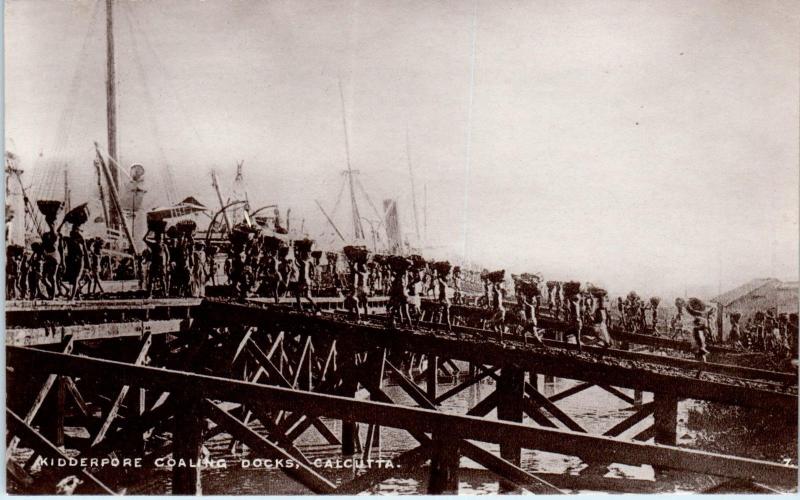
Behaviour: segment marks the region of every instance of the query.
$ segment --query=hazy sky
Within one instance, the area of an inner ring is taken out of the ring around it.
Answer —
[[[795,1],[477,1],[385,1],[117,0],[116,5],[120,155],[124,166],[139,161],[147,170],[149,206],[164,204],[169,182],[164,165],[170,164],[177,198],[196,193],[207,205],[215,204],[209,173],[214,167],[229,186],[237,160],[244,160],[248,194],[255,205],[278,202],[313,232],[329,230],[313,199],[332,211],[346,165],[339,80],[343,88],[349,128],[351,162],[376,205],[386,196],[398,196],[410,231],[410,187],[406,149],[407,128],[421,213],[423,185],[427,185],[428,231],[430,244],[445,245],[480,262],[599,282],[621,292],[630,288],[667,295],[688,285],[732,286],[755,277],[798,277],[798,83],[800,79],[800,5]],[[29,182],[53,188],[58,162],[70,161],[76,201],[93,195],[92,142],[105,143],[104,2],[56,0],[6,0],[6,139],[20,156]],[[342,202],[336,220],[345,225],[346,203]],[[361,214],[375,218],[366,202]]]

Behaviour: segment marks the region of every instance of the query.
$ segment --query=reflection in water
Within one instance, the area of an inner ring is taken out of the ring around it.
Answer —
[[[306,494],[311,493],[277,469],[241,468],[241,458],[261,458],[256,455],[231,455],[229,438],[218,436],[207,443],[208,450],[215,459],[225,458],[229,468],[203,471],[203,494],[262,494],[279,495]],[[559,407],[590,433],[601,434],[632,414],[631,404],[595,386],[558,402]],[[576,474],[587,466],[579,458],[544,452],[523,450],[521,467],[530,472],[565,473]],[[497,477],[466,458],[461,458],[460,494],[498,494]],[[428,468],[401,472],[394,478],[385,481],[368,492],[375,494],[426,494]],[[494,390],[494,381],[488,378],[446,401],[440,407],[441,411],[462,415]],[[312,427],[298,440],[297,445],[311,461],[330,459],[335,467],[337,458],[341,458],[340,447],[327,444]],[[417,442],[402,430],[381,428],[380,448],[373,448],[372,457],[388,459],[415,446]],[[147,477],[128,489],[128,493],[161,493],[169,491],[170,470],[166,468],[146,473]],[[620,477],[651,481],[655,478],[651,466],[634,466],[611,464],[605,477]],[[578,382],[539,375],[539,387],[548,397],[574,386]],[[355,468],[320,468],[319,473],[339,485],[355,477]],[[684,402],[679,405],[679,438],[684,437],[682,444],[691,444],[691,438],[685,427],[687,408],[691,403]],[[398,403],[416,407],[399,386],[386,386],[385,392]],[[633,436],[650,425],[647,419],[625,433],[623,437]],[[323,420],[336,435],[340,435],[340,422]],[[490,451],[499,453],[499,445],[476,443]],[[365,443],[367,426],[359,425],[360,440]],[[453,387],[455,383],[440,383],[440,393]],[[652,394],[644,393],[643,403],[652,401]],[[496,411],[492,411],[486,418],[496,419]],[[526,415],[524,424],[535,425]],[[630,390],[621,390],[628,396],[634,396]]]

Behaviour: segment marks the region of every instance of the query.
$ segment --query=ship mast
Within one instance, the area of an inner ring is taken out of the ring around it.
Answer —
[[[413,172],[410,151],[409,136],[408,125],[406,128],[406,153],[408,164],[411,185],[412,203],[415,227],[416,233],[417,243],[419,243],[420,237],[420,231],[417,212],[417,203],[416,199],[414,177]]]
[[[108,167],[110,171],[111,177],[110,181],[113,182],[113,188],[117,190],[119,185],[117,165],[119,160],[117,149],[116,97],[115,78],[113,6],[114,0],[106,0],[107,67],[106,91],[107,103],[107,145],[108,153],[112,161],[108,162]],[[110,209],[110,226],[115,229],[119,227],[121,215],[112,206]],[[109,191],[112,190],[110,185]]]
[[[349,140],[345,108],[341,80],[339,80],[339,88],[342,111],[346,158],[347,162],[347,169],[344,173],[348,179],[351,202],[351,210],[353,219],[354,235],[354,239],[358,240],[364,238],[364,232],[355,195],[354,176],[359,172],[351,168],[350,154],[349,149]]]

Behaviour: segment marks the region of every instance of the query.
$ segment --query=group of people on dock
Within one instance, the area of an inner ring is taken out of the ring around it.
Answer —
[[[575,281],[543,281],[539,274],[512,275],[514,297],[507,297],[509,284],[504,271],[469,271],[447,261],[427,260],[419,255],[406,256],[372,253],[362,246],[345,246],[341,252],[314,250],[312,239],[291,240],[284,234],[268,232],[243,223],[232,227],[224,258],[217,259],[217,247],[195,240],[196,223],[186,220],[167,227],[166,221],[148,221],[148,232],[144,238],[146,246],[135,262],[140,286],[148,297],[205,297],[207,284],[229,290],[228,294],[241,298],[260,296],[279,302],[282,297],[293,296],[299,308],[304,300],[317,312],[314,296],[343,297],[344,307],[358,322],[370,314],[368,297],[385,296],[389,322],[414,326],[425,318],[425,313],[451,331],[454,324],[450,305],[471,305],[488,311],[482,327],[504,334],[518,333],[525,342],[543,343],[541,317],[568,325],[564,332],[582,349],[582,335],[594,336],[600,346],[611,346],[610,327],[631,333],[677,337],[688,331],[696,344],[698,358],[705,359],[710,344],[723,342],[721,332],[715,332],[714,309],[698,299],[675,299],[675,313],[659,326],[660,313],[667,311],[657,296],[645,301],[634,291],[613,301],[605,289]],[[69,211],[56,227],[57,207],[41,206],[48,229],[27,249],[17,245],[7,246],[6,273],[6,297],[10,299],[51,299],[62,297],[71,300],[104,291],[100,276],[105,242],[99,238],[84,238],[81,228],[89,216],[84,204]],[[730,325],[726,343],[736,349],[791,355],[798,350],[797,313],[779,314],[773,309],[757,312],[743,321],[742,313],[728,313]],[[63,234],[64,225],[70,225],[69,234]],[[226,284],[218,281],[219,274],[227,279]]]
[[[745,320],[744,325],[741,324],[742,314],[738,312],[734,312],[729,315],[730,326],[729,337],[730,341],[735,347],[755,351],[775,353],[780,356],[796,352],[798,343],[798,313],[777,313],[773,308],[766,311],[759,310]]]
[[[156,295],[167,297],[204,297],[207,282],[215,282],[216,266],[213,247],[206,248],[205,244],[195,240],[196,223],[189,220],[178,222],[168,228],[165,220],[150,220],[148,224],[148,230],[143,240],[146,245],[138,260],[138,275],[140,286],[145,288],[148,298]]]
[[[85,204],[70,210],[64,217],[60,225],[56,226],[57,216],[61,203],[56,204],[41,203],[47,229],[41,235],[39,240],[31,243],[30,250],[18,245],[7,245],[6,262],[6,298],[11,299],[24,299],[31,300],[46,299],[51,300],[61,296],[72,301],[79,298],[85,293],[102,293],[103,289],[100,278],[101,256],[104,241],[100,238],[85,239],[81,228],[88,218],[88,210]],[[67,235],[61,234],[65,223],[72,227]]]

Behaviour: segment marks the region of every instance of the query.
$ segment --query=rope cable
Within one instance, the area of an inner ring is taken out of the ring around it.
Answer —
[[[165,152],[159,140],[159,128],[158,123],[155,117],[156,106],[149,86],[146,72],[142,63],[140,50],[135,31],[131,20],[132,14],[130,11],[127,3],[123,3],[126,23],[131,37],[131,43],[133,50],[133,59],[141,81],[143,82],[142,87],[146,106],[150,112],[147,115],[156,148],[160,159],[166,168],[158,170],[162,178],[165,194],[169,203],[173,204],[175,200],[175,187],[170,176],[165,173],[169,169]]]

